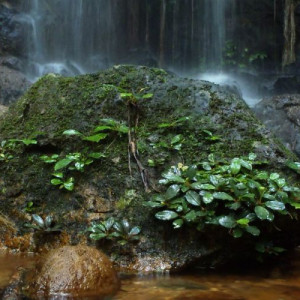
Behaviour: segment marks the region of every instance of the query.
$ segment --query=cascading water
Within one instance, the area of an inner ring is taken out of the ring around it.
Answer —
[[[204,26],[203,51],[205,62],[206,69],[215,71],[222,68],[223,58],[223,53],[225,45],[226,35],[226,9],[230,2],[225,0],[205,0],[204,9]]]
[[[114,39],[113,34],[115,26],[112,21],[114,13],[111,8],[112,4],[111,1],[101,0],[65,0],[61,1],[37,0],[25,0],[23,6],[26,16],[28,30],[26,30],[27,40],[28,62],[26,72],[31,78],[35,78],[47,73],[52,72],[71,75],[95,71],[108,65],[111,53],[110,45]]]

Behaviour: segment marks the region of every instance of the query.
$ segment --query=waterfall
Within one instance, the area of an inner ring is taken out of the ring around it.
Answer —
[[[179,71],[187,73],[191,71],[218,70],[222,68],[224,47],[227,38],[228,8],[235,0],[178,0],[174,1],[124,0],[22,0],[22,7],[26,22],[25,39],[27,43],[26,51],[27,55],[26,73],[30,78],[34,79],[48,72],[53,72],[68,75],[73,75],[96,71],[117,63],[141,63],[151,61],[151,65],[159,65]]]
[[[110,44],[114,41],[113,30],[114,30],[112,5],[111,1],[103,0],[65,0],[61,1],[45,0],[24,0],[23,9],[27,15],[26,21],[30,20],[26,34],[28,57],[28,61],[26,73],[33,78],[37,77],[50,72],[72,75],[94,71],[109,65],[111,53]]]
[[[204,9],[204,30],[203,35],[204,37],[202,41],[203,43],[203,52],[206,69],[210,69],[214,70],[222,68],[223,57],[223,53],[225,45],[226,37],[226,9],[229,2],[228,0],[205,0]]]

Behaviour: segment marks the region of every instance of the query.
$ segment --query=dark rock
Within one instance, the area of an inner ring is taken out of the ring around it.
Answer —
[[[0,53],[8,53],[11,55],[22,56],[24,53],[24,38],[23,31],[24,27],[18,19],[19,14],[17,10],[6,5],[0,3]]]
[[[27,89],[30,85],[30,83],[24,75],[20,72],[1,65],[0,66],[0,104],[7,105],[8,105],[16,101]]]
[[[131,224],[141,226],[142,234],[140,241],[123,246],[111,243],[105,244],[105,250],[121,268],[138,271],[171,270],[178,270],[190,265],[219,263],[238,253],[244,254],[249,248],[247,244],[233,238],[228,234],[227,230],[213,227],[203,233],[188,227],[174,231],[171,224],[155,220],[153,210],[143,204],[151,196],[145,191],[137,165],[133,157],[130,162],[131,175],[129,171],[128,152],[128,136],[116,134],[97,144],[86,142],[75,136],[66,136],[61,133],[68,129],[75,129],[87,135],[91,133],[101,118],[111,118],[128,123],[128,110],[130,105],[138,107],[140,163],[146,167],[149,159],[163,162],[155,167],[148,167],[149,186],[152,192],[164,189],[158,183],[164,170],[183,161],[186,165],[205,160],[210,153],[214,153],[216,157],[229,158],[246,155],[250,152],[256,152],[259,158],[269,160],[268,170],[284,173],[284,162],[288,159],[294,159],[295,155],[287,150],[282,144],[273,138],[270,132],[254,115],[244,101],[235,94],[228,93],[225,88],[203,81],[182,78],[171,75],[160,69],[128,66],[117,66],[108,70],[95,74],[67,78],[51,74],[44,77],[34,84],[26,94],[10,108],[0,122],[0,140],[14,138],[22,139],[36,136],[38,144],[20,149],[13,161],[0,165],[0,190],[8,191],[19,185],[22,195],[13,196],[19,201],[8,200],[4,193],[0,193],[0,207],[16,223],[22,233],[26,232],[19,217],[29,201],[35,204],[35,212],[41,215],[49,214],[57,216],[57,222],[71,237],[69,242],[73,244],[83,240],[82,234],[92,221],[99,221],[111,216],[121,219],[127,218]],[[85,173],[75,172],[75,190],[69,193],[50,184],[53,168],[39,159],[40,155],[62,154],[85,151],[86,147],[95,151],[105,151],[106,157],[86,167]],[[170,138],[179,133],[185,137],[180,153],[172,148],[154,147],[151,143]],[[140,99],[130,104],[120,96],[120,90],[137,95],[148,93],[153,93],[152,99]],[[174,126],[164,129],[157,127],[162,123],[171,123],[185,116],[190,116],[190,121],[181,126]],[[219,141],[209,141],[204,133],[205,129],[220,137]],[[293,240],[290,235],[284,235],[286,226],[291,227],[286,220],[280,240],[288,236],[287,244]],[[271,233],[277,234],[272,226]]]
[[[4,57],[0,57],[0,65],[2,65],[15,70],[20,71],[24,70],[24,65],[22,60],[17,57],[13,56],[6,56]]]
[[[298,76],[291,76],[289,77],[284,77],[278,78],[274,84],[274,93],[278,95],[279,94],[288,94],[286,93],[293,94],[300,93],[300,77]]]
[[[299,131],[300,123],[300,94],[286,94],[267,98],[258,103],[254,108],[254,110],[258,118],[263,121],[270,130],[279,138],[284,142],[285,146],[296,153],[300,158],[300,129]]]
[[[30,295],[30,299],[45,299],[52,296],[63,296],[79,297],[96,296],[100,299],[105,296],[110,296],[118,290],[120,285],[119,280],[111,262],[105,254],[94,248],[86,246],[65,246],[60,248],[52,250],[45,258],[43,258],[33,273],[28,275],[27,282],[28,286],[25,290],[25,294]]]

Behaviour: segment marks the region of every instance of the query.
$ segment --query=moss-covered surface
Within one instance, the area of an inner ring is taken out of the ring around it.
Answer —
[[[97,144],[86,141],[77,136],[66,136],[61,133],[68,129],[75,129],[89,136],[102,118],[110,118],[132,125],[138,120],[136,132],[140,163],[147,169],[150,180],[150,188],[152,192],[162,190],[158,183],[161,172],[171,165],[180,162],[187,164],[205,159],[209,153],[214,153],[216,157],[230,158],[256,152],[259,157],[270,160],[269,169],[282,170],[285,159],[294,159],[294,155],[287,150],[277,141],[273,139],[265,128],[255,117],[247,106],[238,96],[229,93],[224,89],[210,83],[176,77],[158,69],[151,69],[144,67],[119,66],[96,74],[67,78],[54,75],[48,75],[40,79],[0,120],[0,140],[34,138],[38,144],[29,146],[20,145],[14,150],[13,158],[6,162],[0,162],[0,211],[17,224],[20,237],[30,231],[23,226],[33,212],[43,215],[51,214],[68,234],[70,243],[84,242],[87,235],[84,231],[93,220],[101,220],[111,215],[121,218],[127,218],[131,223],[142,227],[142,237],[140,242],[133,246],[124,247],[108,246],[107,251],[119,265],[137,270],[176,269],[214,252],[224,245],[224,231],[217,230],[213,233],[198,233],[187,228],[174,232],[169,224],[162,223],[154,219],[152,210],[142,204],[151,194],[145,192],[139,171],[133,156],[128,163],[128,136],[110,132],[108,137]],[[83,173],[74,171],[70,172],[75,179],[75,190],[71,192],[55,187],[50,183],[53,166],[40,161],[40,156],[45,154],[49,155],[57,153],[62,156],[72,152],[82,152],[86,150],[91,152],[102,151],[107,155],[86,167]],[[121,91],[141,95],[152,92],[153,98],[138,100],[137,104],[128,102],[119,95]],[[181,134],[181,150],[175,150],[171,143],[172,137]],[[180,125],[173,123],[181,117],[190,117]],[[33,250],[37,250],[37,243],[28,243]],[[166,127],[158,127],[162,123],[174,124]],[[207,130],[218,138],[212,140]],[[154,166],[148,166],[148,160],[154,161]],[[127,123],[129,111],[131,124]]]

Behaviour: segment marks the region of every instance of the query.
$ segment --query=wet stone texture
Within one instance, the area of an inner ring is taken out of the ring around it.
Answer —
[[[22,236],[33,235],[33,230],[23,225],[32,222],[32,212],[44,217],[51,215],[61,230],[57,237],[49,233],[39,232],[44,238],[25,239],[29,242],[19,246],[16,240],[7,240],[0,236],[0,243],[9,248],[36,251],[58,244],[55,239],[71,244],[88,243],[101,247],[122,270],[139,271],[171,271],[197,265],[214,265],[250,249],[247,244],[230,236],[228,230],[212,226],[201,233],[189,225],[175,231],[171,223],[159,221],[154,217],[155,211],[144,204],[152,195],[165,189],[158,183],[163,171],[178,163],[191,164],[206,160],[212,152],[216,157],[229,159],[255,152],[259,159],[266,159],[270,162],[267,168],[282,174],[287,171],[284,163],[287,158],[294,159],[295,155],[277,141],[240,98],[226,89],[208,82],[177,77],[159,69],[134,66],[116,66],[98,73],[74,77],[64,77],[50,74],[37,81],[0,119],[0,140],[34,138],[38,143],[27,146],[20,144],[15,148],[11,159],[0,162],[0,212],[15,225],[19,242]],[[110,118],[128,125],[129,107],[135,107],[121,97],[120,91],[138,96],[150,93],[152,97],[137,100],[138,116],[137,137],[140,163],[147,169],[150,193],[146,193],[135,158],[128,159],[128,135],[109,131],[106,138],[97,143],[82,140],[80,136],[67,136],[62,134],[65,130],[74,129],[88,136],[92,134],[100,119]],[[86,166],[83,172],[68,170],[67,176],[73,176],[75,184],[72,192],[51,184],[53,165],[44,163],[39,156],[57,154],[61,158],[70,153],[83,153],[85,152],[105,152],[106,156]],[[123,246],[109,241],[94,242],[85,230],[94,222],[100,222],[110,217],[120,220],[126,219],[133,226],[141,226],[141,240]],[[270,233],[282,234],[278,238],[285,246],[299,236],[289,222],[284,221],[280,233],[270,226]],[[168,144],[175,135],[181,135],[183,139],[181,151],[169,147],[154,146],[163,140]],[[162,123],[173,124],[176,120],[187,117],[191,119],[180,126],[158,127]],[[220,138],[212,142],[204,131],[208,131]],[[149,166],[149,159],[158,162],[155,166]]]
[[[100,297],[114,294],[119,288],[119,280],[111,262],[106,255],[94,248],[86,246],[65,246],[51,251],[46,257],[42,259],[36,270],[32,270],[33,274],[28,275],[28,287],[25,287],[25,293],[30,295],[30,299],[38,299],[45,298],[56,295],[65,294],[73,296],[91,296],[96,295]]]

